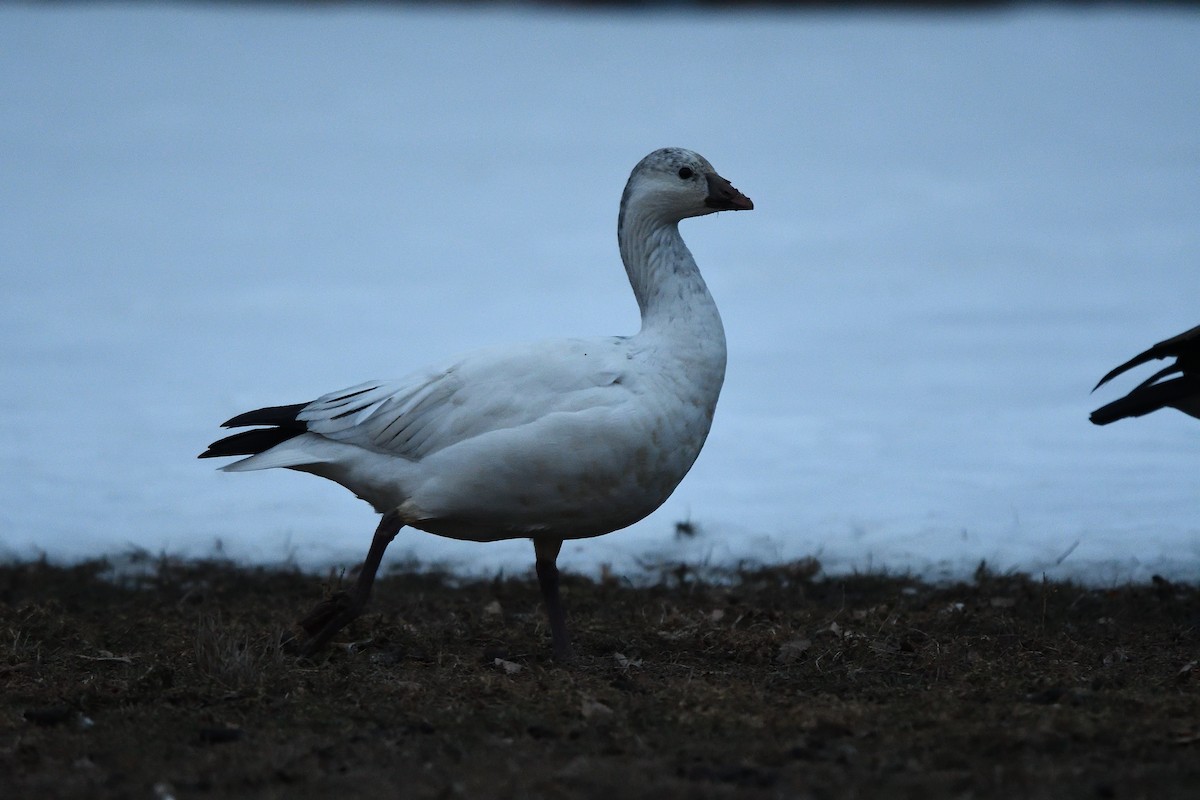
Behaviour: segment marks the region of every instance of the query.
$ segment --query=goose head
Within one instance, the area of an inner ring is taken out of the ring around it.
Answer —
[[[704,157],[692,151],[680,148],[662,148],[651,153],[641,160],[633,170],[622,197],[621,216],[636,208],[638,213],[653,215],[667,222],[671,222],[724,210],[753,210],[753,202],[731,185],[729,181],[719,175]]]

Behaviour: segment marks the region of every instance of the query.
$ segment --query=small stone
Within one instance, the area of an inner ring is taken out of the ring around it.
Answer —
[[[507,674],[512,675],[519,673],[524,668],[520,664],[500,658],[495,658],[492,665],[502,670]]]
[[[811,641],[806,638],[796,638],[782,644],[776,658],[776,662],[780,664],[790,664],[800,659],[807,650],[811,648]]]

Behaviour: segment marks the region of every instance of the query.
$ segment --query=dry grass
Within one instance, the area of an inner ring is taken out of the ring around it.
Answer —
[[[194,643],[195,664],[197,671],[225,689],[236,692],[264,690],[270,670],[282,667],[285,657],[280,645],[282,633],[234,633],[219,614],[200,618],[196,629]]]
[[[321,580],[294,572],[146,559],[133,570],[97,563],[66,569],[31,563],[0,568],[0,797],[369,797],[656,798],[1192,797],[1200,783],[1200,595],[1193,587],[1159,584],[1096,590],[980,572],[971,583],[938,587],[901,577],[870,575],[820,580],[814,562],[743,573],[726,582],[707,581],[690,569],[664,570],[665,582],[648,588],[570,578],[564,583],[579,655],[569,668],[553,663],[534,581],[494,580],[452,585],[440,576],[408,572],[383,578],[370,611],[315,663],[280,654],[277,635],[321,596]]]

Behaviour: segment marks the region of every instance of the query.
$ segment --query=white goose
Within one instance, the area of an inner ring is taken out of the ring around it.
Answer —
[[[666,500],[696,460],[709,430],[725,373],[726,343],[718,310],[678,229],[679,220],[723,210],[750,210],[754,205],[695,152],[670,147],[648,154],[632,171],[621,200],[618,228],[620,253],[641,312],[642,328],[633,336],[548,341],[479,351],[463,356],[445,368],[393,381],[372,381],[301,404],[258,409],[232,418],[223,427],[264,426],[215,441],[200,457],[250,456],[222,468],[230,472],[286,467],[337,481],[371,504],[382,517],[355,586],[318,604],[298,625],[307,633],[302,652],[313,653],[362,612],[387,545],[405,525],[442,536],[481,542],[524,537],[533,540],[537,576],[547,610],[556,658],[570,654],[564,613],[559,594],[556,559],[564,540],[597,536],[626,527],[654,511]]]

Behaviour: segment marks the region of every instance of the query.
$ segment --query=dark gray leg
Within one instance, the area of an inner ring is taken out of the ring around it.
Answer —
[[[301,655],[311,655],[320,649],[338,632],[361,614],[369,598],[376,575],[386,548],[404,525],[394,513],[384,514],[375,532],[371,546],[355,584],[348,592],[339,592],[315,606],[298,624],[308,635],[300,649]]]
[[[548,616],[552,637],[553,656],[558,660],[565,661],[570,659],[571,651],[566,623],[566,617],[559,590],[559,572],[555,562],[564,542],[560,539],[549,540],[534,539],[536,572]]]

